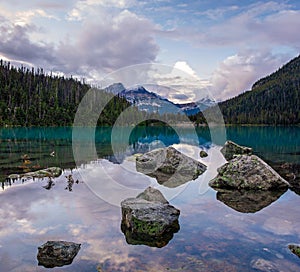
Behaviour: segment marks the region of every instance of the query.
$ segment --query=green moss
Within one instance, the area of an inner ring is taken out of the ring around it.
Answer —
[[[133,224],[133,228],[137,230],[135,231],[139,233],[144,233],[150,235],[150,236],[154,236],[162,234],[163,230],[163,229],[162,225],[156,222],[148,222],[140,220],[135,217],[132,217]]]

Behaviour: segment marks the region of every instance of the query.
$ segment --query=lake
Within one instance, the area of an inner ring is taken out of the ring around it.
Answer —
[[[186,128],[178,128],[178,132],[168,127],[151,127],[117,128],[112,139],[112,128],[108,127],[93,129],[87,127],[72,148],[72,127],[59,128],[0,128],[0,178],[2,186],[0,194],[1,201],[0,218],[0,271],[47,271],[48,269],[38,265],[37,257],[37,248],[49,240],[63,240],[81,243],[81,249],[71,265],[51,269],[51,271],[289,271],[300,271],[300,259],[289,251],[288,244],[300,244],[300,196],[291,190],[273,198],[268,202],[257,202],[257,212],[240,212],[246,207],[236,198],[237,206],[223,198],[207,185],[208,181],[216,175],[216,168],[226,162],[219,151],[225,138],[212,137],[208,128],[197,128],[196,138],[193,130]],[[161,248],[141,244],[137,245],[129,244],[120,228],[121,218],[120,201],[130,196],[135,196],[149,185],[159,189],[173,205],[180,210],[179,224],[181,229]],[[168,188],[158,184],[155,179],[139,173],[135,169],[134,154],[147,152],[156,148],[171,145],[187,155],[199,160],[208,166],[208,170],[197,179],[175,188]],[[233,127],[226,127],[227,138],[240,144],[252,147],[257,155],[269,162],[300,164],[300,127]],[[43,188],[49,180],[6,180],[7,176],[14,173],[22,173],[45,167],[58,166],[65,170],[63,175],[54,180],[55,185],[49,190]],[[70,174],[79,182],[74,184],[71,191],[67,188],[66,176]],[[206,158],[199,158],[199,150],[204,150],[210,155]],[[72,153],[78,146],[79,151],[75,161]],[[87,134],[95,137],[95,143],[90,142]]]

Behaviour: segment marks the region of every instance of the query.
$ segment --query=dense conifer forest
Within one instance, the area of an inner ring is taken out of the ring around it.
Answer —
[[[22,66],[17,68],[0,59],[0,126],[68,126],[72,125],[78,105],[91,86],[72,77],[68,78],[51,74],[45,74],[42,68],[35,69]],[[300,124],[300,55],[272,74],[255,82],[251,90],[229,100],[219,103],[220,108],[226,124],[256,124],[279,125],[291,125]],[[116,96],[99,89],[99,97],[112,97],[111,101],[106,105],[98,120],[98,125],[113,125],[122,112],[129,107],[121,121],[122,125],[128,125],[137,124],[137,120],[153,120],[141,123],[145,126],[158,120],[168,123],[176,123],[186,120],[182,114],[166,114],[162,117],[156,113],[141,112],[122,97]],[[205,124],[206,120],[201,112],[188,118],[197,125]],[[89,116],[87,115],[84,120],[83,125],[89,125]],[[207,109],[207,116],[211,109]]]
[[[73,125],[74,117],[80,102],[91,86],[74,78],[67,78],[60,76],[49,74],[45,74],[43,69],[39,68],[15,67],[8,62],[0,60],[0,126],[69,126]],[[139,111],[138,108],[128,102],[125,98],[113,95],[101,89],[97,89],[98,98],[91,103],[97,103],[110,100],[104,108],[98,120],[97,125],[113,125],[118,117],[121,125],[126,125],[139,124],[139,120],[149,120],[140,124],[143,125],[149,125],[153,123],[158,123],[154,120],[161,120],[167,123],[172,123],[184,120],[185,115],[171,114],[165,114],[162,116],[157,113],[148,113],[143,111]],[[89,122],[91,116],[96,113],[92,112],[86,112],[86,116],[82,116],[82,121],[81,125],[93,125]],[[126,114],[119,115],[125,111]]]
[[[224,117],[225,123],[230,124],[256,124],[279,125],[291,125],[300,124],[300,56],[298,56],[278,70],[270,75],[259,80],[253,84],[252,89],[236,97],[221,103],[219,105]]]
[[[72,125],[78,105],[83,97],[91,87],[87,84],[72,78],[67,78],[50,74],[45,74],[43,69],[30,69],[23,66],[18,68],[13,66],[8,62],[0,60],[0,126],[67,126]],[[98,121],[98,125],[112,125],[121,112],[131,105],[123,98],[115,96],[108,104],[103,111]],[[109,94],[102,90],[98,90],[101,97]]]

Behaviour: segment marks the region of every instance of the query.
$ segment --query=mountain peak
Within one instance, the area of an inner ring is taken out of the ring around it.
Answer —
[[[125,89],[124,85],[121,83],[112,83],[114,84],[110,85],[104,89],[105,91],[115,94],[115,95],[124,91]]]

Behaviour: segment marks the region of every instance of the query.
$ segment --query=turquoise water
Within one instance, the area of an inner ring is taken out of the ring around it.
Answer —
[[[95,132],[97,156],[76,166],[73,157],[71,128],[6,128],[0,130],[0,176],[4,186],[1,192],[0,227],[0,271],[46,271],[47,269],[38,265],[36,257],[37,247],[49,240],[64,240],[82,243],[81,249],[71,265],[52,269],[51,271],[117,271],[259,271],[255,265],[261,259],[274,265],[271,271],[300,271],[300,259],[291,253],[287,247],[289,243],[300,243],[299,216],[300,196],[291,191],[287,191],[276,201],[254,213],[240,213],[217,199],[215,191],[202,185],[216,172],[214,168],[223,163],[222,157],[217,155],[220,143],[212,143],[208,128],[198,128],[198,139],[193,138],[194,132],[189,129],[180,128],[180,137],[173,128],[153,127],[140,127],[135,129],[125,128],[118,130],[113,147],[111,145],[111,128],[98,128]],[[128,245],[120,228],[121,218],[120,208],[113,205],[90,190],[90,180],[86,180],[85,174],[97,173],[88,177],[97,181],[103,179],[99,165],[104,166],[106,174],[121,184],[141,191],[149,185],[156,186],[167,196],[171,204],[180,209],[180,229],[164,248],[149,247],[145,245]],[[205,175],[180,188],[175,194],[171,189],[159,187],[153,179],[136,173],[130,155],[137,153],[143,153],[156,147],[173,145],[187,154],[198,159],[199,149],[205,149],[210,156],[202,161],[212,169]],[[300,164],[300,127],[230,127],[226,129],[228,138],[240,144],[253,147],[256,154],[268,160]],[[42,187],[48,180],[16,182],[10,185],[4,181],[8,174],[25,172],[39,167],[43,168],[57,165],[64,169],[64,174],[55,181],[55,186],[50,190],[46,190]],[[72,193],[66,190],[66,177],[71,171],[78,184],[74,184]],[[29,161],[25,164],[21,157],[28,154]],[[88,146],[83,133],[82,144]],[[127,140],[128,129],[130,136]],[[55,156],[49,155],[54,151]]]

